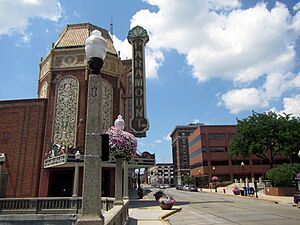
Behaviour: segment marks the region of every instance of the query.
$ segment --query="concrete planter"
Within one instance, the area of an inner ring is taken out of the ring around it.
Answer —
[[[173,204],[168,204],[160,203],[160,207],[164,210],[171,210],[173,206]]]
[[[296,188],[294,187],[265,187],[265,193],[266,195],[279,196],[293,196],[295,194],[296,190]]]

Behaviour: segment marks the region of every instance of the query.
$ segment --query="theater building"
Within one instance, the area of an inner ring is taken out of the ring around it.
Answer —
[[[125,123],[125,130],[131,132],[129,123],[132,118],[132,60],[122,60],[114,47],[113,42],[107,30],[88,23],[67,25],[59,36],[49,52],[45,57],[41,58],[37,89],[38,99],[0,101],[0,153],[6,153],[6,161],[3,166],[4,175],[2,185],[6,197],[67,196],[72,196],[75,161],[75,153],[78,149],[81,154],[79,183],[82,184],[83,172],[83,160],[85,140],[88,80],[89,71],[87,65],[84,47],[85,41],[94,29],[100,30],[108,45],[107,53],[103,67],[100,73],[102,78],[102,128],[103,132],[110,128],[119,114],[123,116]],[[114,161],[108,161],[102,170],[102,188],[104,196],[112,196],[114,192]],[[150,163],[149,159],[145,164],[141,156],[129,163],[130,169],[150,167],[154,165],[154,158]],[[54,144],[58,144],[62,147],[53,151]],[[79,185],[79,196],[82,192],[82,185]]]

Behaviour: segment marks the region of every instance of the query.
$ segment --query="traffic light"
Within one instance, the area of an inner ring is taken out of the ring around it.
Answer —
[[[102,155],[101,157],[102,161],[108,161],[109,159],[109,135],[107,134],[101,134],[102,140]]]

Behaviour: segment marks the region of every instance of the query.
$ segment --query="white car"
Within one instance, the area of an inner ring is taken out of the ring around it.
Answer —
[[[183,191],[189,191],[190,190],[190,186],[188,185],[184,185],[183,187]]]

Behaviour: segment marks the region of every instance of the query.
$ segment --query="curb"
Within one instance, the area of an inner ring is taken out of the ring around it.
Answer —
[[[173,210],[170,212],[169,212],[162,216],[160,216],[160,221],[165,224],[167,223],[165,220],[166,218],[182,210],[182,208],[180,207],[178,208],[174,208],[174,210]]]
[[[220,193],[214,193],[217,194],[225,196],[229,196],[233,197],[244,198],[256,200],[270,202],[276,204],[284,204],[286,203],[282,203],[279,201],[269,199],[261,198],[252,197],[244,196],[236,195],[232,195]]]

